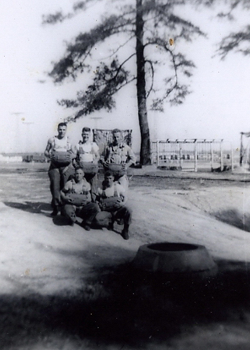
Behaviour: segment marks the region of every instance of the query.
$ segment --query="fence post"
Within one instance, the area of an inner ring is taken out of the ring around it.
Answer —
[[[154,164],[154,141],[151,141],[150,145],[151,153],[150,157],[151,159],[151,164]]]
[[[157,149],[157,167],[159,167],[159,141],[158,139],[156,143]]]
[[[180,142],[179,144],[179,165],[182,170],[182,146]]]
[[[221,140],[220,145],[220,151],[221,165],[221,170],[222,172],[224,167],[223,152],[223,140]]]
[[[211,171],[213,171],[214,159],[213,147],[213,143],[212,141],[210,145],[211,155]]]
[[[194,144],[194,171],[197,172],[197,154],[198,156],[197,151],[197,139],[195,139]]]

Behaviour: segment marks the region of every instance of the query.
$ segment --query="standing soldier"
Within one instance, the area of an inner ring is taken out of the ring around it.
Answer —
[[[81,167],[84,171],[86,180],[91,184],[91,193],[94,202],[97,189],[97,184],[98,162],[100,157],[99,153],[99,149],[98,145],[94,142],[90,140],[90,135],[91,129],[88,127],[84,127],[82,130],[82,139],[74,148],[74,152],[76,155],[75,166]]]
[[[112,130],[113,142],[106,147],[103,164],[105,169],[111,170],[115,177],[115,181],[118,181],[124,188],[126,192],[128,188],[128,182],[127,171],[129,167],[136,162],[136,158],[132,150],[124,141],[122,135],[121,130],[117,129]]]
[[[53,210],[51,214],[52,216],[56,216],[60,209],[61,201],[60,190],[63,188],[69,177],[69,176],[74,174],[74,168],[71,161],[73,157],[73,149],[69,139],[66,135],[67,129],[67,123],[59,123],[57,128],[58,134],[48,140],[44,155],[50,159],[50,165],[48,173],[50,180],[50,189],[52,196],[52,202],[51,202]]]

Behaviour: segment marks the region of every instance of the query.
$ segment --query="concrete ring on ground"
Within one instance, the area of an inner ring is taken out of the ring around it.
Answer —
[[[195,274],[207,276],[211,276],[217,274],[217,266],[208,252],[205,246],[193,244],[168,242],[162,242],[158,243],[148,244],[140,246],[133,262],[136,268],[149,272],[155,272],[179,275],[188,274]]]

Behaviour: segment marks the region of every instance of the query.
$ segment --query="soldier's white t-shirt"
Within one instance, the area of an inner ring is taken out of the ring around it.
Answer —
[[[84,162],[92,162],[94,161],[99,150],[99,149],[98,145],[94,142],[88,142],[84,143],[80,142],[76,145],[76,152],[79,158],[79,161]]]

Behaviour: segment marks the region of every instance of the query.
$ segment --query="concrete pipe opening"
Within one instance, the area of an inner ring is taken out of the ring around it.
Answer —
[[[152,250],[161,251],[180,251],[193,250],[198,249],[198,246],[193,244],[177,243],[171,243],[165,242],[167,243],[159,243],[149,244],[147,247]]]
[[[216,274],[217,270],[217,266],[208,252],[205,246],[185,243],[165,242],[159,242],[140,246],[133,262],[136,268],[149,272],[173,274],[177,275],[192,274],[202,274],[205,276],[211,276]]]

